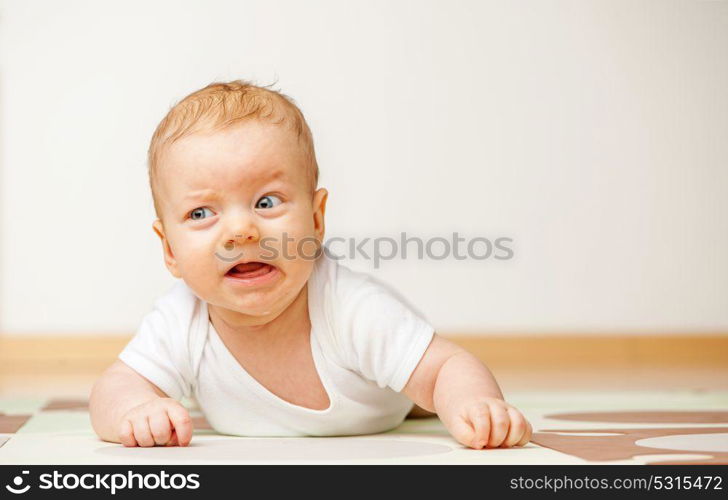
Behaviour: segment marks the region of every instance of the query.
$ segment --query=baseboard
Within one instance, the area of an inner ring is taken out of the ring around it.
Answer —
[[[506,335],[484,334],[480,336],[466,335],[442,335],[467,348],[495,370],[555,370],[569,368],[621,370],[647,366],[661,369],[682,368],[719,369],[724,371],[728,365],[728,334],[707,334],[634,335],[621,334],[607,335]],[[0,374],[50,374],[99,373],[113,361],[129,340],[131,336],[100,336],[10,335],[0,335]]]

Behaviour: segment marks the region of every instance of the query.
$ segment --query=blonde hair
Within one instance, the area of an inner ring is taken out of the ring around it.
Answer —
[[[258,86],[242,79],[228,82],[216,82],[190,94],[173,106],[157,127],[152,137],[148,152],[149,180],[156,214],[159,218],[161,212],[155,192],[158,166],[162,152],[176,141],[188,135],[205,130],[220,130],[248,119],[266,120],[277,125],[286,123],[296,135],[305,156],[311,191],[315,191],[318,181],[319,171],[314,149],[313,137],[302,113],[291,98],[266,86]]]

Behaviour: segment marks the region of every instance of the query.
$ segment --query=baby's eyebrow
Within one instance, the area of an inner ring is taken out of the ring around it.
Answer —
[[[185,194],[183,198],[184,202],[198,200],[218,200],[220,197],[218,193],[212,189],[207,188],[195,191],[191,191]],[[259,178],[259,182],[269,182],[275,180],[287,179],[288,175],[283,169],[275,169],[269,171],[264,175]]]
[[[188,193],[184,196],[185,200],[210,199],[217,199],[218,197],[217,193],[210,189],[203,189],[205,190],[193,191]]]

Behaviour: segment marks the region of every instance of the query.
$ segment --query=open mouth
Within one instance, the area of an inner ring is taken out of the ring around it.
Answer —
[[[274,266],[261,262],[249,262],[236,265],[227,271],[226,275],[234,278],[245,279],[249,279],[256,278],[267,275],[275,270]]]

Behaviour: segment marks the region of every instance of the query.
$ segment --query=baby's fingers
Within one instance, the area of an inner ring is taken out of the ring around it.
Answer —
[[[151,447],[155,445],[154,439],[150,429],[148,420],[146,416],[139,416],[132,421],[132,424],[134,432],[134,437],[138,445],[142,447]]]
[[[178,446],[179,444],[177,437],[176,432],[173,430],[171,434],[171,438],[170,439],[166,444],[165,446]]]
[[[474,431],[472,439],[468,445],[476,449],[482,449],[487,445],[490,432],[491,432],[491,414],[487,405],[478,405],[471,408],[467,414]]]
[[[505,407],[498,405],[490,405],[491,422],[490,437],[488,442],[488,446],[495,448],[501,445],[509,432],[510,422],[510,417]]]
[[[469,421],[461,417],[455,417],[449,426],[449,430],[453,437],[462,444],[466,446],[473,447],[475,432]]]
[[[532,427],[530,423],[531,422],[526,421],[526,430],[523,435],[521,440],[515,445],[519,446],[523,446],[529,442],[530,442],[532,435]]]
[[[508,407],[507,412],[510,418],[510,427],[507,435],[501,446],[504,447],[510,447],[518,445],[522,440],[528,428],[527,422],[524,416],[516,409],[512,407]]]
[[[187,410],[179,404],[166,409],[169,419],[172,423],[177,442],[181,446],[187,446],[190,442],[192,437],[193,427],[191,419]]]
[[[128,420],[124,420],[121,424],[120,429],[119,436],[118,436],[121,444],[127,447],[134,447],[138,445],[134,437],[134,433],[132,423]]]
[[[172,432],[172,427],[167,413],[163,409],[160,411],[156,411],[149,416],[149,426],[155,445],[166,445],[170,440]]]

